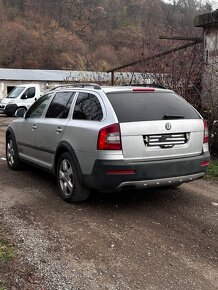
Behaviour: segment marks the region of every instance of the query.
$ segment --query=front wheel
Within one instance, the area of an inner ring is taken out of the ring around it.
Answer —
[[[66,152],[60,156],[58,163],[57,170],[57,180],[59,191],[63,199],[68,202],[76,202],[85,201],[89,196],[90,192],[87,188],[86,189],[82,183],[82,179],[81,174],[73,158],[70,153]]]
[[[11,135],[7,137],[6,144],[6,156],[8,167],[13,170],[18,170],[21,166],[21,161],[19,159],[17,145],[15,139],[12,135]]]
[[[27,108],[23,107],[18,107],[17,110],[16,110],[14,115],[17,117],[17,114],[18,110],[23,109],[23,116],[24,116],[27,110]],[[20,117],[19,115],[18,117]]]

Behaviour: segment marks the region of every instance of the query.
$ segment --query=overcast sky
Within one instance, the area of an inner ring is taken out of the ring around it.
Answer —
[[[209,2],[211,5],[212,3],[212,7],[214,11],[215,10],[218,9],[218,0],[210,0],[206,1],[207,0],[201,2],[206,2],[204,3]],[[172,3],[175,1],[171,0],[162,0],[165,2]]]

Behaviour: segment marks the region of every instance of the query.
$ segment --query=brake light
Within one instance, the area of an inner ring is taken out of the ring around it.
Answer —
[[[133,92],[153,92],[156,90],[153,88],[135,88],[134,87]]]
[[[99,132],[97,145],[97,149],[100,150],[122,150],[120,128],[119,124],[112,124],[112,125],[102,128]]]
[[[208,125],[206,120],[204,120],[204,136],[203,143],[208,143],[209,138]]]

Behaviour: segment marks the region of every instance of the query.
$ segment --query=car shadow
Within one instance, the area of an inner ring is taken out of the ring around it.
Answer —
[[[80,207],[84,208],[91,207],[97,207],[108,208],[121,206],[124,207],[132,206],[130,207],[136,207],[142,204],[146,204],[152,206],[162,208],[166,204],[170,205],[170,202],[174,204],[177,199],[185,201],[183,194],[182,186],[177,188],[163,187],[153,188],[149,188],[141,190],[131,189],[124,189],[120,191],[110,192],[106,192],[92,189],[90,192],[90,196],[87,201],[72,204],[76,207]],[[52,196],[65,203],[60,196],[56,182],[56,178],[51,174],[38,168],[32,167],[31,165],[25,164],[25,165],[20,173],[26,179],[33,185],[37,186],[38,183],[40,183],[42,187],[46,187],[46,193],[49,199],[53,197]]]

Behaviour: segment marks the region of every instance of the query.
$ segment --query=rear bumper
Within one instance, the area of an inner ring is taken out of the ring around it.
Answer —
[[[201,166],[202,161],[203,162],[209,161],[210,157],[209,153],[204,153],[199,156],[179,159],[157,161],[141,162],[127,162],[123,160],[118,161],[96,160],[91,175],[84,175],[84,181],[88,187],[107,190],[117,190],[126,187],[132,186],[138,188],[172,185],[191,181],[203,177],[206,173],[208,166]],[[110,173],[115,170],[123,171],[128,170],[132,170],[136,172],[133,174],[112,174]]]

